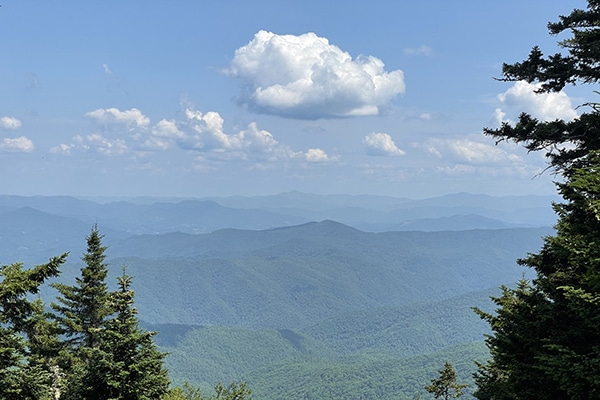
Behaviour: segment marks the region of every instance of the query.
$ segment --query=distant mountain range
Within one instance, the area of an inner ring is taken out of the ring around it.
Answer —
[[[486,355],[482,342],[487,327],[470,309],[474,306],[492,309],[489,296],[497,293],[500,285],[512,285],[523,276],[531,278],[531,272],[518,266],[515,260],[541,248],[542,238],[553,233],[552,197],[536,196],[502,197],[462,194],[419,200],[372,196],[322,196],[292,192],[274,196],[155,201],[148,199],[106,202],[68,197],[36,197],[0,196],[0,263],[38,264],[66,251],[71,253],[60,280],[69,284],[79,272],[86,236],[97,222],[106,243],[111,285],[124,266],[132,276],[140,318],[148,328],[159,330],[157,341],[170,355],[167,360],[175,380],[207,384],[245,378],[261,399],[344,398],[411,398],[448,358],[461,368],[460,374],[468,380],[474,369],[473,358],[482,360]],[[52,301],[56,293],[48,287],[42,291],[43,300]],[[380,379],[391,374],[402,377]]]
[[[522,197],[520,206],[513,198],[496,198],[463,194],[419,201],[365,196],[322,196],[288,193],[280,196],[286,206],[306,204],[305,211],[343,210],[342,201],[362,209],[372,200],[374,214],[387,207],[389,215],[407,215],[412,212],[416,219],[399,223],[406,231],[368,232],[331,220],[290,225],[295,217],[274,211],[277,197],[249,198],[247,202],[263,209],[229,207],[242,198],[228,198],[229,206],[221,206],[212,201],[181,201],[173,203],[136,204],[123,202],[103,204],[66,197],[34,197],[0,196],[0,263],[20,261],[34,265],[64,252],[71,252],[63,279],[71,279],[78,274],[87,235],[92,225],[97,222],[109,248],[107,254],[117,274],[124,264],[134,276],[139,308],[143,318],[152,323],[215,324],[293,328],[309,325],[314,321],[359,309],[405,305],[416,302],[438,300],[515,282],[525,271],[514,260],[540,248],[542,237],[553,232],[550,227],[524,228],[504,228],[504,223],[481,216],[482,209],[512,216],[533,208],[543,214],[550,204],[542,205],[542,198],[533,196]],[[276,225],[280,226],[262,230],[240,229],[236,226]],[[451,210],[467,208],[472,214],[443,216]],[[209,233],[188,233],[209,225],[221,228]],[[469,230],[459,230],[459,224],[467,225]],[[438,218],[423,217],[437,212]],[[452,207],[440,207],[445,203],[454,203]],[[153,233],[137,234],[139,230]]]
[[[104,202],[57,196],[50,197],[36,196],[31,197],[0,195],[0,217],[12,218],[8,214],[26,206],[48,214],[69,218],[89,224],[98,223],[104,230],[121,231],[125,234],[157,234],[169,232],[206,233],[225,228],[257,230],[296,225],[312,221],[333,220],[366,231],[376,232],[404,230],[436,231],[441,230],[492,229],[551,226],[557,220],[550,203],[559,200],[556,196],[516,196],[496,197],[463,193],[419,200],[378,196],[322,195],[289,192],[271,196],[206,198],[202,199],[185,199],[166,201],[159,199],[138,198],[108,202]]]

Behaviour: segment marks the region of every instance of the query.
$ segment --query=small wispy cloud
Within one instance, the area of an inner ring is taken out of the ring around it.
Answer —
[[[403,51],[404,54],[408,55],[427,56],[431,55],[433,51],[431,47],[424,45],[422,45],[416,48],[405,48]]]
[[[144,127],[150,125],[150,119],[144,115],[141,111],[136,108],[132,108],[128,110],[122,111],[116,108],[109,108],[107,109],[98,109],[84,114],[85,116],[93,119],[102,124],[116,124],[135,125],[140,127]]]
[[[22,122],[18,119],[13,117],[3,116],[5,117],[0,118],[0,128],[2,128],[8,130],[14,130],[18,129],[22,126]]]
[[[112,75],[112,71],[108,65],[109,64],[102,64],[102,66],[103,70],[106,75]]]
[[[313,163],[324,162],[331,161],[331,159],[327,154],[326,152],[321,149],[317,148],[310,148],[312,149],[308,149],[306,153],[304,153],[304,158],[305,156],[306,161]]]
[[[32,141],[28,138],[24,136],[14,138],[4,138],[0,144],[0,151],[15,152],[30,152],[34,150],[34,145]]]
[[[71,151],[75,148],[75,145],[71,143],[72,144],[63,144],[65,143],[57,145],[51,148],[50,147],[50,152],[54,154],[71,155]]]
[[[430,154],[454,163],[485,164],[512,163],[522,162],[523,160],[517,155],[500,146],[496,146],[476,140],[465,138],[444,139],[438,138],[432,138],[416,146]]]
[[[366,151],[368,155],[379,156],[400,156],[405,154],[405,152],[399,148],[398,148],[390,135],[386,133],[377,133],[373,132],[363,138],[363,142],[366,147]]]

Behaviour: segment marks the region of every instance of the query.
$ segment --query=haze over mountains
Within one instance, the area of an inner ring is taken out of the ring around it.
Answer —
[[[0,196],[0,264],[23,261],[26,265],[44,263],[49,257],[71,251],[60,281],[71,281],[79,272],[87,234],[96,222],[104,235],[112,283],[125,264],[133,279],[139,316],[150,329],[158,330],[157,343],[172,354],[166,359],[175,379],[208,385],[234,379],[247,379],[258,398],[348,398],[348,390],[362,390],[363,398],[381,398],[381,393],[395,393],[397,398],[409,398],[428,381],[427,376],[449,358],[462,367],[461,375],[469,379],[473,358],[486,357],[482,338],[488,327],[472,312],[471,307],[492,308],[489,298],[502,284],[511,285],[529,272],[518,266],[515,260],[539,249],[544,235],[551,234],[555,217],[551,207],[552,196],[494,197],[462,193],[429,199],[415,200],[373,196],[315,195],[292,192],[274,196],[173,200],[134,199],[114,201],[53,197]],[[334,397],[324,397],[317,384],[325,373],[331,381],[323,384]],[[377,374],[397,376],[397,380],[380,381]],[[55,295],[50,288],[41,293],[45,300]],[[291,376],[303,376],[306,384],[300,385]]]
[[[375,232],[397,230],[453,230],[551,226],[556,218],[550,206],[551,202],[559,199],[555,196],[516,196],[496,197],[463,193],[419,200],[381,196],[360,195],[318,195],[295,192],[290,192],[272,196],[207,198],[203,199],[175,199],[167,201],[163,199],[141,198],[123,199],[107,202],[105,198],[95,201],[66,197],[31,197],[0,195],[0,216],[10,219],[10,212],[26,206],[53,215],[72,218],[90,224],[96,222],[106,229],[119,230],[131,234],[175,232],[206,233],[225,228],[250,229],[254,230],[301,224],[307,222],[329,219],[363,230]]]

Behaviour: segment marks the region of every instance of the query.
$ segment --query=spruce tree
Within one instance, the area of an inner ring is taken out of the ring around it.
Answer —
[[[87,250],[82,259],[85,264],[81,269],[81,275],[77,277],[75,285],[67,285],[63,283],[58,283],[51,285],[59,291],[58,303],[53,303],[52,307],[56,312],[54,317],[58,324],[60,332],[65,339],[62,348],[60,360],[61,373],[65,373],[64,386],[61,400],[99,400],[108,399],[105,392],[101,391],[104,371],[96,369],[104,355],[99,348],[99,336],[108,317],[112,312],[109,303],[109,293],[106,281],[108,272],[105,253],[106,247],[102,245],[103,236],[99,232],[97,225],[94,225],[86,238],[87,244]]]
[[[118,290],[111,294],[111,305],[115,313],[106,323],[105,328],[102,332],[100,349],[107,355],[101,362],[104,366],[106,383],[109,389],[109,398],[125,400],[148,400],[157,399],[168,392],[169,381],[166,369],[163,366],[163,361],[166,354],[159,352],[153,340],[154,332],[142,330],[139,326],[139,322],[134,304],[134,291],[130,289],[132,278],[123,271],[123,275],[118,278]]]
[[[559,21],[548,24],[549,33],[553,35],[569,32],[572,36],[557,43],[564,51],[546,57],[538,46],[533,47],[527,59],[513,64],[503,64],[501,81],[523,81],[539,84],[538,93],[560,92],[566,85],[594,84],[600,81],[600,0],[588,0],[587,10],[576,9],[566,16],[559,16]],[[600,149],[600,104],[596,102],[589,102],[582,105],[587,112],[583,112],[579,117],[571,121],[558,119],[551,121],[541,121],[524,112],[520,114],[517,122],[513,124],[504,121],[499,129],[484,128],[484,134],[494,137],[499,141],[512,141],[523,144],[529,151],[544,151],[550,162],[550,167],[559,173],[571,165],[580,166],[590,151]]]
[[[431,384],[424,387],[429,393],[433,394],[434,398],[437,399],[448,400],[461,397],[463,394],[463,389],[469,386],[466,384],[458,384],[457,379],[456,372],[452,364],[445,362],[444,368],[439,371],[439,377],[431,380]]]
[[[125,274],[118,278],[118,291],[109,292],[106,282],[108,272],[105,253],[106,247],[102,245],[102,236],[95,225],[87,239],[87,251],[83,257],[85,264],[74,286],[55,284],[61,296],[58,298],[59,304],[52,304],[57,313],[56,318],[66,339],[61,354],[62,366],[66,375],[63,394],[61,400],[104,400],[108,399],[129,400],[149,400],[158,399],[167,392],[169,384],[167,372],[163,365],[165,354],[159,352],[153,341],[153,332],[143,331],[139,326],[137,311],[133,305],[134,292],[131,288],[131,277]]]
[[[502,295],[493,299],[498,307],[495,313],[478,312],[491,325],[492,333],[486,340],[492,357],[488,362],[480,365],[475,377],[478,388],[474,396],[480,399],[582,399],[600,398],[600,252],[600,121],[600,104],[587,102],[580,117],[570,121],[541,122],[524,113],[515,124],[504,123],[499,129],[484,131],[500,140],[511,140],[524,144],[530,151],[545,150],[551,166],[563,179],[556,185],[565,202],[553,205],[558,217],[555,235],[546,237],[541,251],[519,260],[520,264],[533,268],[537,276],[530,282],[522,280],[515,289],[503,288]],[[569,84],[592,84],[600,81],[600,1],[589,0],[587,10],[576,10],[547,26],[551,34],[569,31],[573,36],[559,43],[566,51],[545,58],[539,48],[534,47],[527,60],[503,67],[504,80],[523,80],[540,83],[539,92],[559,91]]]
[[[43,307],[40,301],[31,301],[27,296],[39,293],[39,287],[50,278],[58,276],[60,266],[66,261],[67,254],[53,258],[46,264],[36,266],[30,269],[24,270],[22,264],[18,263],[7,266],[0,266],[0,399],[26,400],[43,399],[50,398],[54,382],[52,373],[54,365],[52,359],[47,356],[53,353],[42,350],[51,340],[52,334],[46,336],[46,328],[45,321],[39,319],[40,311]]]
[[[59,291],[58,303],[54,303],[52,307],[58,312],[57,319],[61,326],[63,333],[68,339],[69,344],[75,349],[83,347],[92,348],[97,344],[97,338],[99,330],[103,325],[105,320],[111,311],[108,305],[109,293],[106,281],[108,272],[107,265],[104,261],[106,247],[102,245],[103,236],[99,233],[97,225],[94,225],[87,239],[87,250],[82,259],[85,264],[81,269],[81,276],[76,278],[76,284],[72,286],[61,283],[52,285]]]

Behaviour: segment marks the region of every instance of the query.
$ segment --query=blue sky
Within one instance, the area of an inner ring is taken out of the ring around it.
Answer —
[[[590,87],[567,88],[563,94],[535,95],[531,84],[497,82],[502,63],[525,60],[532,46],[539,45],[547,53],[557,52],[556,38],[547,34],[546,23],[587,3],[543,0],[490,2],[474,1],[328,1],[113,1],[94,2],[5,0],[0,9],[0,193],[30,195],[125,196],[166,196],[263,195],[295,190],[314,193],[378,194],[418,198],[464,191],[497,195],[555,193],[552,174],[537,175],[546,167],[542,154],[528,154],[514,144],[498,144],[481,134],[483,127],[495,127],[503,120],[514,120],[521,110],[543,119],[577,118],[577,106],[592,96]]]

